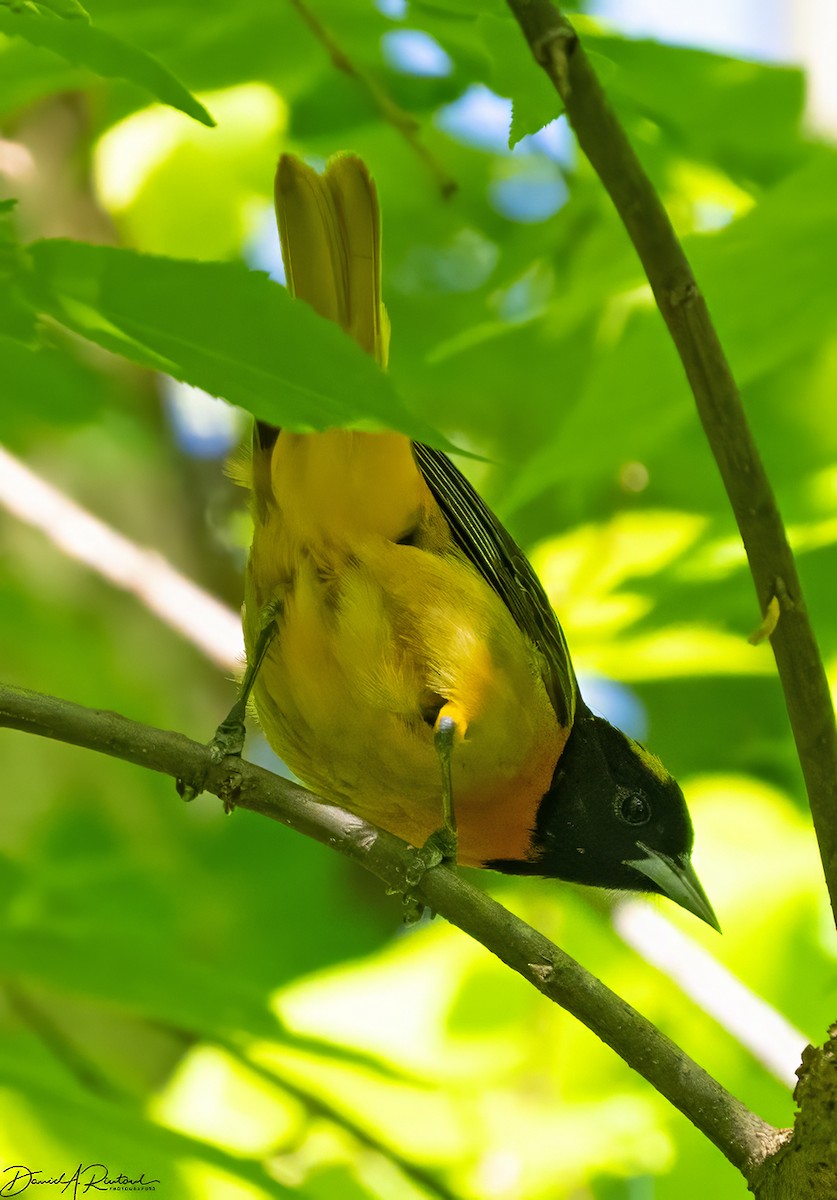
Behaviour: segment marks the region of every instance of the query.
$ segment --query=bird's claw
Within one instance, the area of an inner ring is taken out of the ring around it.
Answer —
[[[218,763],[224,758],[230,756],[240,757],[244,746],[245,736],[245,728],[242,721],[227,719],[219,725],[209,745],[210,757],[214,763]]]
[[[413,924],[422,918],[426,906],[412,894],[412,889],[418,886],[426,873],[435,867],[444,863],[455,863],[457,854],[457,836],[455,830],[444,826],[430,835],[422,847],[415,852],[412,862],[405,873],[406,888],[403,897],[405,924]]]

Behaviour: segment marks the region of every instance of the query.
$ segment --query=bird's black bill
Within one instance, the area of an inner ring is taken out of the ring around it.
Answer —
[[[640,843],[639,847],[644,853],[644,857],[629,861],[625,864],[649,878],[661,893],[708,924],[720,933],[720,926],[709,901],[688,858],[673,859]]]

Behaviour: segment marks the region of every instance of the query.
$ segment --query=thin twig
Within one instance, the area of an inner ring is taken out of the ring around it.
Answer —
[[[133,594],[151,613],[191,643],[211,661],[230,673],[239,670],[245,656],[240,615],[174,568],[159,552],[137,544],[84,508],[0,444],[0,507],[42,532],[64,554],[80,562],[115,586]]]
[[[211,1041],[249,1071],[273,1087],[282,1090],[296,1099],[310,1115],[318,1116],[340,1126],[351,1134],[361,1145],[385,1158],[396,1166],[405,1176],[430,1195],[445,1200],[456,1200],[456,1196],[435,1173],[409,1161],[402,1152],[368,1129],[347,1111],[321,1094],[316,1084],[291,1078],[281,1063],[268,1065],[258,1059],[253,1052],[239,1046],[235,1042],[215,1035]]]
[[[833,912],[837,914],[837,728],[826,674],[805,605],[794,560],[776,500],[748,424],[732,372],[687,259],[660,200],[606,98],[573,27],[549,0],[506,0],[535,57],[559,93],[578,141],[608,192],[640,258],[687,375],[707,439],[716,459],[745,547],[760,606],[770,638],[806,786]],[[771,632],[767,618],[778,600],[779,616]]]
[[[367,93],[383,119],[401,134],[429,171],[439,189],[443,199],[447,199],[457,191],[458,185],[420,139],[420,124],[414,116],[397,105],[375,79],[363,72],[345,52],[330,32],[303,0],[288,0],[330,56],[333,65],[352,79]]]
[[[639,1013],[547,939],[445,866],[426,872],[419,884],[407,889],[407,872],[414,866],[416,852],[398,838],[337,807],[324,803],[305,789],[249,763],[229,758],[214,764],[207,748],[183,736],[145,726],[113,713],[94,710],[40,694],[0,685],[0,725],[86,747],[169,775],[199,791],[206,790],[228,802],[272,818],[353,858],[397,893],[406,891],[481,943],[545,995],[582,1021],[689,1119],[690,1119],[749,1180],[761,1162],[788,1138],[755,1115]]]
[[[3,990],[12,1011],[43,1043],[55,1058],[82,1087],[108,1101],[121,1104],[133,1104],[134,1100],[128,1093],[120,1089],[99,1067],[67,1034],[63,1028],[20,987],[7,980],[3,985]]]

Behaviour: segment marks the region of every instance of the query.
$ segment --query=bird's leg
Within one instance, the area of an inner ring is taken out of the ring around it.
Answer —
[[[262,622],[252,658],[248,663],[239,690],[238,698],[225,719],[218,727],[209,745],[210,759],[217,764],[226,756],[240,756],[244,745],[246,708],[256,677],[274,637],[277,632],[277,618],[281,610],[281,601],[276,600],[266,606],[262,614]],[[192,801],[199,795],[202,789],[199,782],[177,779],[177,791],[184,800]],[[225,812],[232,812],[235,803],[230,799],[224,799]]]
[[[211,756],[216,762],[227,756],[240,756],[244,745],[246,709],[255,680],[277,631],[277,618],[281,609],[281,601],[276,600],[268,604],[262,612],[262,622],[252,657],[248,663],[240,686],[238,698],[228,714],[218,727],[209,745]]]
[[[455,809],[453,796],[451,764],[455,744],[464,737],[467,721],[464,714],[456,704],[448,701],[439,711],[434,726],[434,742],[441,770],[443,825],[429,836],[423,847],[418,851],[413,865],[407,873],[407,885],[415,886],[427,870],[446,861],[455,862],[457,855],[457,835]]]
[[[430,836],[426,845],[432,843],[437,847],[442,859],[456,861],[457,847],[456,819],[452,788],[452,776],[451,767],[454,744],[464,736],[465,722],[461,714],[456,713],[455,706],[449,703],[441,710],[434,729],[434,741],[441,768],[443,823],[442,827]]]

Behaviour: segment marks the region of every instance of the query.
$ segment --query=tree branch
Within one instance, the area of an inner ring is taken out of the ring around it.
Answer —
[[[711,450],[716,459],[744,544],[761,609],[765,619],[778,600],[780,616],[770,637],[811,808],[833,912],[837,915],[837,733],[829,686],[778,507],[741,403],[740,396],[704,300],[662,204],[610,106],[573,27],[549,0],[506,0],[534,55],[561,97],[578,141],[608,192],[637,251],[688,378]]]
[[[763,1163],[788,1137],[756,1116],[640,1014],[547,939],[445,866],[428,871],[409,893],[481,943],[546,996],[577,1017],[695,1124],[749,1180]],[[406,873],[413,864],[416,852],[403,841],[352,814],[322,801],[305,789],[252,764],[232,758],[213,763],[208,748],[179,734],[154,729],[110,712],[94,710],[32,692],[0,684],[0,725],[77,745],[146,767],[220,797],[226,805],[235,805],[274,819],[354,859],[395,891],[406,892]]]
[[[384,89],[369,75],[363,72],[351,58],[345,53],[336,40],[304,0],[290,0],[291,4],[316,38],[328,53],[334,66],[355,81],[367,94],[377,108],[382,118],[402,135],[432,175],[443,199],[448,199],[457,191],[458,185],[419,138],[420,126],[418,120],[395,103]]]

